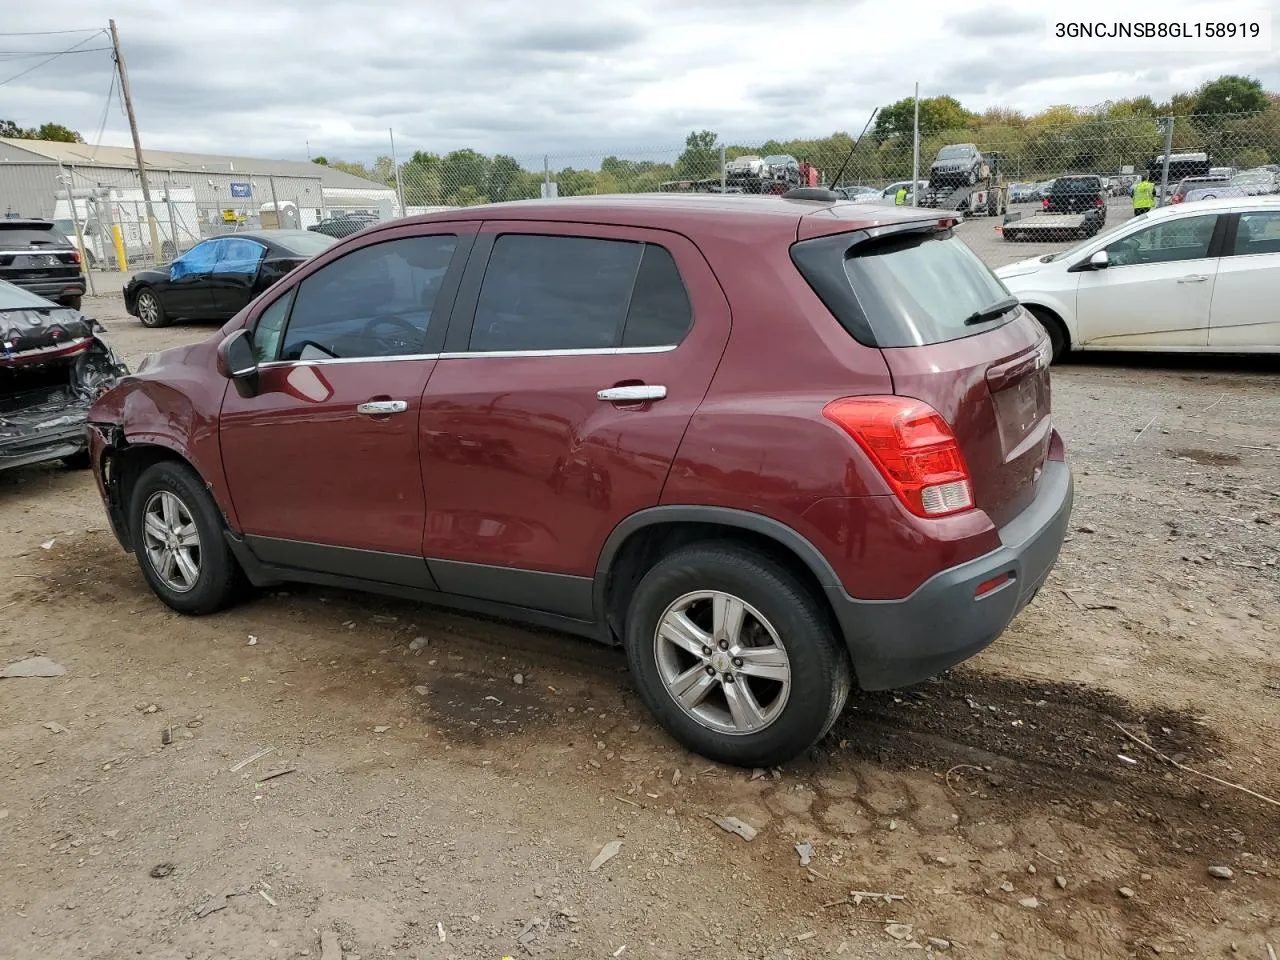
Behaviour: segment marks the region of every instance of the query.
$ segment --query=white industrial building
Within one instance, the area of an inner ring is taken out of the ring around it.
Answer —
[[[308,227],[326,217],[346,213],[368,213],[387,220],[400,215],[394,188],[328,167],[308,162],[175,152],[147,149],[142,152],[157,221],[173,220],[182,233],[190,219],[196,220],[201,237],[266,225]],[[0,138],[0,216],[54,218],[69,216],[68,197],[95,198],[96,208],[120,224],[146,223],[135,156],[132,148],[7,138]],[[178,216],[166,213],[180,195],[185,210]],[[184,237],[183,248],[200,237]],[[185,209],[194,201],[194,219]]]

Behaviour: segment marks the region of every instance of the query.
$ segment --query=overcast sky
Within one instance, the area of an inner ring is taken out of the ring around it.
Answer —
[[[579,0],[553,5],[523,0],[362,0],[220,0],[213,4],[140,0],[7,1],[0,33],[99,27],[108,12],[117,19],[145,147],[296,159],[310,154],[364,160],[387,151],[387,127],[394,127],[399,153],[470,146],[488,153],[594,157],[607,153],[678,151],[689,129],[709,128],[738,143],[860,130],[871,109],[909,95],[917,79],[923,96],[951,93],[972,110],[1002,105],[1031,112],[1054,103],[1085,105],[1145,92],[1159,99],[1225,72],[1249,73],[1280,90],[1280,53],[1160,53],[1092,52],[1047,44],[1044,12],[1072,9],[1058,0],[1005,0],[948,4],[915,0],[649,0],[632,4]],[[106,50],[63,56],[16,80],[4,81],[41,60],[12,54],[62,50],[83,36],[0,36],[0,116],[30,127],[49,120],[67,124],[93,143],[102,120],[113,66]],[[1164,2],[1131,6],[1166,19],[1188,12],[1209,16],[1221,4]],[[106,111],[104,143],[128,145],[128,128],[118,102]],[[101,35],[83,44],[91,49],[109,42]],[[1246,6],[1270,7],[1266,0],[1241,0]]]

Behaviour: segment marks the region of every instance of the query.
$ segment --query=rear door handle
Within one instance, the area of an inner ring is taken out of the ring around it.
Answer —
[[[1178,279],[1177,283],[1191,283],[1206,282],[1209,278],[1204,275],[1190,275]]]
[[[370,401],[359,404],[356,408],[357,414],[373,416],[387,415],[405,412],[408,405],[406,401],[400,400],[387,400],[385,401]]]
[[[663,385],[650,385],[641,384],[637,385],[616,386],[597,391],[597,398],[602,401],[618,403],[634,403],[664,399],[667,394],[667,388]]]

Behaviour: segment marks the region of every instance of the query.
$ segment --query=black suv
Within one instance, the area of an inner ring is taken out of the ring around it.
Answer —
[[[1042,201],[1043,211],[1047,213],[1070,214],[1083,214],[1085,219],[1080,232],[1090,235],[1097,232],[1106,221],[1106,209],[1107,191],[1100,177],[1095,175],[1061,176],[1055,180]]]
[[[76,309],[80,308],[85,289],[80,252],[50,221],[29,219],[0,219],[0,278],[42,297]]]
[[[987,178],[988,171],[986,162],[981,152],[974,143],[947,145],[940,149],[930,169],[929,184],[931,188],[972,186]]]

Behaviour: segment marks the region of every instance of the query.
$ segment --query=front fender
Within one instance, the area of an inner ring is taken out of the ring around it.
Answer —
[[[165,450],[188,463],[200,476],[233,531],[240,529],[223,469],[217,421],[228,382],[213,371],[214,345],[206,341],[147,368],[145,373],[130,377],[102,396],[90,411],[89,422],[115,438],[114,450],[118,454],[132,448],[153,447]]]

